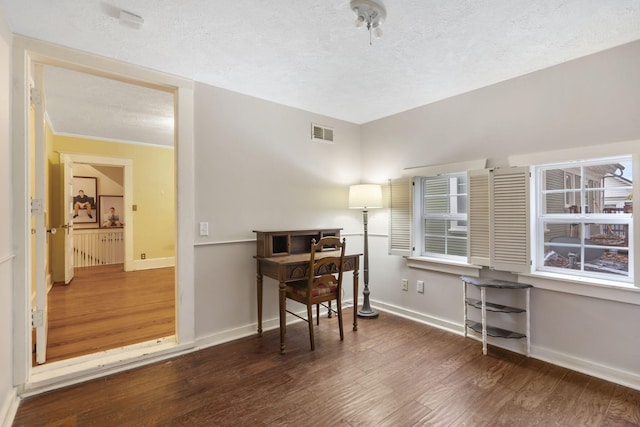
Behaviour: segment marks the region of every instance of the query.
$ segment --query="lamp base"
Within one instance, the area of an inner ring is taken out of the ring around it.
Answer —
[[[371,319],[379,317],[379,313],[374,310],[369,308],[368,310],[363,308],[357,312],[357,316],[360,318],[367,318]]]

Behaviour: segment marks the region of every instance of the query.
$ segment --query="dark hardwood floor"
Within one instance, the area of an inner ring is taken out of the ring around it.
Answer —
[[[55,284],[48,294],[49,320],[47,351],[47,363],[52,362],[142,342],[175,334],[175,287],[174,268],[167,268],[129,272],[124,272],[122,264],[118,264],[75,269],[75,277],[69,285]]]
[[[263,337],[252,336],[148,366],[26,399],[19,407],[14,426],[417,426],[425,425],[510,426],[640,426],[640,392],[537,360],[490,346],[488,356],[483,356],[480,342],[382,312],[377,320],[360,320],[359,331],[346,330],[344,342],[340,342],[336,319],[323,318],[316,332],[316,351],[310,352],[307,327],[302,321],[287,328],[287,354],[280,356],[278,330],[266,331]]]

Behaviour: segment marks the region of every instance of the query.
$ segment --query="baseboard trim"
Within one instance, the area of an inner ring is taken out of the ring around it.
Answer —
[[[598,378],[640,391],[640,374],[622,370],[584,359],[579,358],[552,350],[547,348],[538,347],[532,350],[533,357],[540,360]]]
[[[8,392],[0,409],[0,425],[4,427],[11,427],[15,418],[19,406],[20,400],[17,395],[17,389],[12,387]]]
[[[421,323],[441,329],[460,335],[464,335],[464,329],[462,325],[447,320],[417,312],[393,305],[382,303],[378,301],[371,301],[371,305],[376,309]]]
[[[226,330],[196,339],[196,350],[204,349],[210,347],[257,334],[257,323],[252,323],[243,326]],[[267,320],[263,320],[263,332],[279,328],[279,318],[275,317]],[[303,321],[302,320],[288,313],[286,321],[287,325]],[[343,309],[348,309],[353,307],[352,301],[343,302]],[[350,316],[343,318],[344,325],[351,325]],[[324,307],[320,313],[321,316],[326,315],[327,311]],[[306,310],[302,310],[298,314],[302,316],[306,316]]]
[[[141,260],[134,260],[131,264],[133,270],[143,270],[163,268],[171,267],[175,267],[175,257],[166,257],[164,258],[156,258]]]
[[[640,374],[619,369],[542,347],[535,347],[532,343],[530,357],[575,371],[640,391]],[[376,309],[451,332],[464,336],[464,326],[460,324],[430,316],[410,310],[372,300],[371,305]],[[524,350],[520,350],[514,345],[504,345],[492,339],[488,341],[489,345],[501,348],[521,354],[525,354]],[[467,337],[481,342],[481,337],[472,332]],[[480,345],[478,351],[483,351]]]
[[[257,323],[252,323],[239,327],[226,330],[203,337],[196,340],[196,350],[200,350],[257,334]],[[267,320],[263,320],[263,332],[264,332],[279,328],[279,318],[278,317]],[[286,322],[288,325],[294,323],[302,321],[294,316],[289,314],[288,313]],[[306,315],[306,311],[303,313],[299,313],[302,315]]]

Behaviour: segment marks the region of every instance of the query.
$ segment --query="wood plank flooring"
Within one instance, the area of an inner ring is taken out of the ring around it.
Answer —
[[[74,280],[68,285],[55,284],[48,294],[49,314],[49,323],[47,353],[47,363],[120,347],[175,334],[175,288],[174,268],[168,268],[124,272],[122,264],[82,268],[76,268]]]
[[[376,426],[420,426],[424,425],[511,426],[640,426],[640,392],[537,360],[490,346],[488,356],[483,356],[480,342],[382,312],[378,319],[359,320],[359,331],[346,330],[344,342],[340,342],[336,319],[323,318],[316,330],[316,351],[309,351],[307,325],[302,322],[287,327],[287,354],[280,356],[278,331],[274,330],[196,352],[159,363],[30,398],[20,404],[14,426]],[[345,310],[348,319],[352,310]]]

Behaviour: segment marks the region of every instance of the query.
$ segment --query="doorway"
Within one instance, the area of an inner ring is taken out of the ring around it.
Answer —
[[[76,322],[69,320],[60,324],[61,319],[76,319],[73,313],[57,313],[50,310],[56,307],[74,306],[74,301],[82,291],[60,293],[58,287],[100,286],[100,282],[84,280],[73,285],[74,271],[81,269],[84,274],[101,278],[105,285],[110,282],[110,269],[98,268],[110,264],[119,264],[122,270],[128,272],[157,267],[175,268],[175,198],[173,141],[164,146],[134,141],[139,134],[137,128],[132,132],[127,129],[127,121],[140,122],[142,116],[147,121],[163,123],[170,140],[174,128],[166,123],[173,120],[173,94],[131,84],[60,67],[35,63],[34,69],[43,68],[43,80],[41,101],[46,119],[44,126],[44,149],[36,139],[34,159],[42,155],[36,151],[43,149],[48,153],[44,171],[45,203],[51,232],[48,239],[49,268],[47,272],[54,285],[46,288],[67,299],[66,303],[52,306],[45,304],[44,322],[48,332],[50,318],[57,320],[53,337],[61,345],[59,337],[73,336],[66,332],[77,328]],[[113,298],[106,304],[92,304],[102,295],[97,288],[85,296],[84,304],[99,307],[94,313],[94,326],[106,320],[124,304]],[[82,342],[76,343],[76,354],[90,354],[92,349],[110,350],[132,344],[129,339],[119,342],[106,328],[102,328],[102,335],[109,344],[87,340],[86,347],[82,349]],[[47,360],[43,345],[51,346],[46,332],[46,342],[36,340],[36,362],[41,366]],[[164,228],[150,234],[148,227],[156,218],[160,218]],[[131,313],[131,325],[152,323],[154,319],[141,320]],[[112,226],[107,220],[110,208],[118,219]],[[122,296],[142,294],[123,289]],[[143,248],[137,258],[133,252],[133,247]],[[36,164],[33,176],[37,178],[41,172]],[[157,191],[150,190],[149,182],[155,182]],[[167,339],[163,336],[147,337],[151,340]],[[153,114],[163,116],[156,121]],[[77,108],[85,113],[78,115]],[[175,330],[175,320],[170,330]],[[176,307],[173,300],[169,307]]]
[[[40,241],[44,242],[52,222],[39,194],[33,197],[32,189],[38,180],[29,174],[36,162],[29,158],[31,142],[34,138],[35,130],[24,125],[30,120],[30,85],[33,80],[34,63],[58,66],[170,92],[174,94],[175,120],[181,124],[175,129],[176,145],[176,170],[193,171],[193,82],[159,73],[23,37],[17,36],[14,40],[13,52],[14,94],[13,137],[16,148],[13,152],[15,168],[15,210],[14,223],[16,231],[16,280],[13,294],[16,320],[14,337],[15,381],[24,390],[33,390],[60,382],[67,384],[125,369],[130,366],[193,347],[195,335],[193,265],[186,263],[176,269],[175,292],[182,297],[176,301],[176,335],[173,343],[164,343],[152,348],[137,346],[124,348],[116,354],[97,354],[79,361],[72,360],[62,366],[31,366],[32,341],[30,332],[32,323],[38,324],[39,312],[31,310],[33,293],[30,285],[33,281],[44,284],[48,280],[32,280],[44,271],[38,262],[32,262]],[[194,198],[193,181],[187,178],[191,173],[186,174],[187,179],[181,179],[178,171],[175,186],[176,201],[173,205],[176,218],[174,229],[176,267],[181,259],[193,259],[192,215]],[[140,260],[133,258],[133,265]]]

